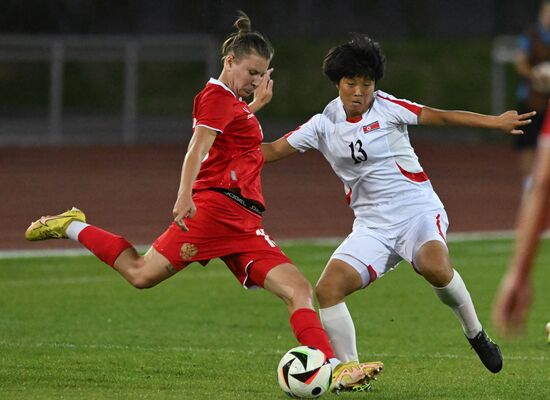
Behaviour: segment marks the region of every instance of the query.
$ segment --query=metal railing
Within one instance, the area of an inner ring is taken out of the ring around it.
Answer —
[[[35,144],[61,144],[72,138],[64,134],[63,94],[65,78],[65,64],[70,61],[91,62],[122,62],[124,66],[123,71],[123,104],[121,112],[121,124],[116,130],[123,143],[130,144],[137,142],[137,104],[139,77],[139,62],[192,62],[199,61],[205,64],[205,79],[217,75],[220,66],[217,41],[211,35],[192,35],[146,36],[52,36],[8,35],[0,36],[0,62],[45,62],[49,64],[49,78],[48,117],[46,133],[40,124],[41,135],[34,135]],[[497,115],[506,109],[507,86],[506,71],[507,65],[514,62],[517,50],[517,36],[499,36],[494,39],[492,51],[491,112]],[[0,134],[0,145],[4,144],[4,138]]]
[[[64,70],[66,61],[97,62],[107,62],[116,61],[124,63],[123,82],[122,137],[122,141],[127,144],[135,143],[137,138],[136,120],[137,116],[137,108],[138,66],[140,62],[193,61],[205,62],[205,78],[216,75],[219,67],[219,61],[217,43],[211,35],[132,36],[29,36],[9,35],[0,37],[0,62],[49,62],[49,84],[48,129],[46,142],[53,144],[63,143],[63,104]]]

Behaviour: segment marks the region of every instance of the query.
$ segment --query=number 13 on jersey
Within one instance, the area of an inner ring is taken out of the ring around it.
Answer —
[[[351,151],[351,156],[354,161],[355,164],[359,164],[359,163],[367,161],[368,157],[366,152],[363,148],[363,144],[361,140],[358,139],[354,144],[354,142],[350,142],[349,147]]]

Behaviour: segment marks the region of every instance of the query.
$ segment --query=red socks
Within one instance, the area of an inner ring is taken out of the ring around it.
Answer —
[[[94,226],[89,225],[80,232],[78,236],[79,242],[91,251],[99,259],[114,268],[114,263],[120,254],[125,250],[133,247],[125,238],[118,236]]]
[[[302,308],[295,311],[290,318],[290,323],[296,337],[301,344],[319,349],[325,354],[328,359],[335,358],[335,356],[327,335],[321,324],[316,312],[312,309]]]

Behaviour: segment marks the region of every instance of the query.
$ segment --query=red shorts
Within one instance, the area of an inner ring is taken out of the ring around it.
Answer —
[[[222,194],[211,190],[204,190],[194,194],[193,198],[197,211],[193,218],[184,220],[189,229],[187,233],[174,223],[153,243],[153,247],[161,254],[168,259],[175,268],[181,270],[191,263],[196,261],[206,265],[211,258],[221,258],[244,287],[263,286],[266,275],[272,268],[284,263],[291,263],[291,261],[264,231],[261,225],[261,217]]]

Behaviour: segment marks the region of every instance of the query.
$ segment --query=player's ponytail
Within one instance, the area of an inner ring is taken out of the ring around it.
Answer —
[[[274,50],[270,42],[262,34],[251,30],[251,19],[243,12],[239,10],[237,19],[233,25],[236,29],[236,32],[231,33],[226,39],[222,46],[222,61],[229,53],[233,53],[237,59],[243,56],[246,56],[255,53],[269,61],[271,60],[274,54]]]
[[[243,12],[239,10],[238,18],[233,25],[237,30],[237,34],[239,35],[244,34],[251,32],[251,21],[249,17]]]

